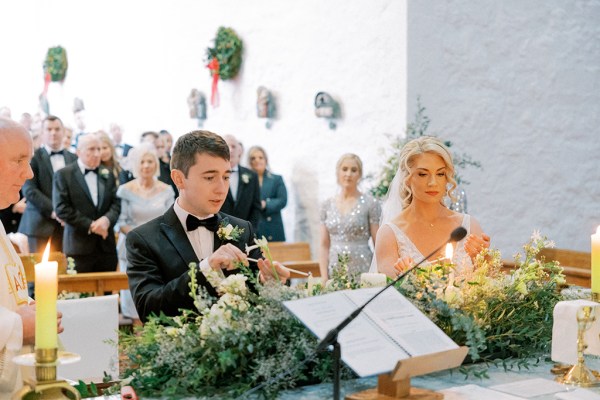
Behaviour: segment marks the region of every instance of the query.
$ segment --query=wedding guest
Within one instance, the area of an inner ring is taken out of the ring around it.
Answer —
[[[194,131],[181,136],[176,142],[172,156],[172,177],[180,193],[174,204],[161,216],[130,231],[126,241],[129,285],[141,321],[146,321],[149,315],[163,313],[170,316],[178,315],[181,309],[194,309],[194,303],[190,294],[190,262],[197,265],[197,281],[211,296],[218,297],[213,275],[223,272],[226,276],[237,272],[237,261],[248,266],[248,259],[244,251],[246,245],[253,245],[254,231],[252,225],[247,221],[219,212],[228,192],[231,169],[229,150],[226,142],[219,136],[209,131]],[[251,269],[260,269],[260,280],[273,279],[274,275],[268,261],[261,260],[260,249],[253,249],[249,257],[260,260],[256,263],[250,262]],[[217,232],[220,225],[226,223],[239,230],[239,237],[228,238]],[[280,279],[289,278],[289,271],[276,262],[274,266]]]
[[[30,113],[24,112],[26,113],[22,113],[19,121],[24,128],[30,133],[32,129],[33,119],[32,115]]]
[[[9,240],[3,226],[0,226],[0,269],[4,272],[0,273],[0,356],[0,398],[6,399],[11,398],[22,386],[19,366],[13,362],[13,358],[18,355],[24,347],[35,344],[35,304],[29,304],[26,275],[21,260]],[[33,149],[32,141],[29,133],[19,124],[8,119],[0,118],[0,208],[4,208],[19,201],[19,192],[25,181],[33,177],[33,172],[30,165]],[[61,323],[61,314],[58,313],[57,329],[59,333],[63,330]]]
[[[163,139],[165,147],[165,152],[163,157],[162,160],[167,163],[170,163],[171,153],[173,145],[173,138],[171,134],[166,130],[161,130],[159,133],[160,135]]]
[[[376,245],[376,259],[371,268],[394,278],[400,273],[429,254],[448,239],[452,231],[459,226],[466,228],[468,235],[454,246],[453,261],[459,268],[472,265],[472,261],[481,250],[489,247],[490,237],[483,232],[477,220],[469,215],[458,213],[447,208],[444,203],[444,197],[448,194],[451,198],[456,185],[454,178],[454,167],[451,154],[446,146],[438,138],[422,136],[407,143],[400,151],[398,170],[390,186],[388,196],[383,205],[381,226]],[[434,254],[428,261],[433,261],[444,256],[443,247],[439,254]]]
[[[121,126],[115,123],[111,123],[109,127],[109,132],[115,147],[116,152],[119,160],[125,157],[127,157],[128,153],[132,148],[132,146],[126,143],[122,143],[123,135]]]
[[[118,223],[119,235],[117,246],[120,270],[126,273],[128,264],[125,244],[128,233],[134,228],[162,215],[173,204],[175,196],[171,186],[157,180],[159,173],[159,162],[154,145],[143,143],[130,151],[128,156],[131,160],[132,170],[135,179],[120,186],[117,191],[117,195],[121,200],[121,212]],[[136,321],[140,321],[129,290],[122,290],[120,295],[121,309],[123,315]]]
[[[287,205],[287,189],[281,176],[271,173],[268,169],[268,159],[265,150],[259,146],[252,146],[248,152],[248,164],[253,171],[257,174],[260,188],[261,198],[261,218],[258,224],[257,235],[259,237],[265,236],[270,241],[286,241],[281,211]]]
[[[100,157],[101,161],[100,165],[106,168],[111,171],[117,183],[121,172],[121,168],[117,158],[116,150],[112,141],[109,134],[101,130],[94,133],[100,140]]]
[[[223,212],[251,222],[252,226],[256,229],[259,221],[261,212],[260,189],[257,175],[251,170],[239,165],[243,149],[237,139],[231,135],[225,135],[224,138],[229,147],[231,170],[231,175],[229,191],[221,210]]]
[[[338,256],[345,255],[349,256],[348,265],[348,272],[355,276],[368,271],[371,264],[373,254],[369,245],[369,238],[375,243],[378,227],[379,229],[380,203],[368,193],[363,193],[359,190],[358,185],[363,173],[362,162],[357,155],[348,153],[341,156],[336,165],[337,182],[340,188],[339,193],[328,199],[322,204],[320,212],[321,227],[320,268],[321,276],[324,281],[330,277],[334,269],[338,264]]]
[[[28,244],[30,252],[43,252],[50,239],[52,251],[62,251],[63,235],[63,222],[57,215],[52,204],[54,173],[77,160],[77,156],[63,149],[64,128],[61,119],[51,114],[43,120],[42,127],[42,146],[36,150],[31,161],[31,167],[34,174],[33,178],[27,181],[23,188],[23,194],[28,202],[19,225],[19,231],[28,237]]]
[[[73,129],[67,126],[64,127],[63,148],[66,150],[72,153],[76,153],[76,149],[73,143]]]
[[[77,272],[92,272],[115,271],[117,266],[117,259],[114,226],[120,214],[120,200],[116,195],[117,185],[113,174],[104,167],[100,167],[100,141],[95,134],[83,134],[79,139],[77,146],[78,160],[55,173],[53,192],[53,204],[57,215],[65,224],[63,251],[67,256],[74,258]]]

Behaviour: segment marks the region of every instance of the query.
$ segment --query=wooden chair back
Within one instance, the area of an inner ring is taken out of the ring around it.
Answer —
[[[23,253],[19,254],[22,263],[25,271],[28,282],[34,282],[35,278],[35,272],[34,265],[41,262],[43,255],[42,251],[39,253]],[[56,250],[55,252],[50,252],[49,257],[49,261],[58,261],[58,274],[65,274],[67,267],[67,259],[65,254]]]
[[[591,253],[577,251],[564,249],[550,248],[543,248],[536,258],[548,261],[558,261],[563,269],[567,284],[570,284],[588,288],[591,287]]]
[[[319,262],[312,260],[309,242],[272,242],[268,244],[273,260],[278,261],[292,269],[306,273],[310,273],[315,277],[320,276]],[[305,276],[292,271],[291,278],[306,278]]]

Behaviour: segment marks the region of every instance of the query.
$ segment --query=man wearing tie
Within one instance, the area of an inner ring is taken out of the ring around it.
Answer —
[[[247,221],[219,212],[228,192],[231,170],[229,149],[226,142],[219,136],[209,131],[194,131],[178,138],[173,151],[171,163],[172,167],[171,176],[179,191],[179,196],[172,207],[161,216],[128,232],[126,244],[129,264],[127,272],[131,291],[141,321],[146,321],[150,314],[178,315],[180,309],[194,309],[193,299],[190,295],[190,263],[196,263],[198,284],[214,297],[218,296],[214,275],[228,275],[237,272],[237,262],[248,265],[248,259],[244,251],[246,245],[253,245],[254,233],[252,225]],[[274,275],[267,261],[250,262],[251,268],[260,270],[261,280],[272,279]],[[225,237],[217,233],[218,229],[228,223],[242,231],[238,237]],[[286,280],[290,272],[275,261],[275,267],[280,278]],[[259,259],[261,255],[259,248],[249,253],[252,258]]]
[[[79,138],[77,146],[78,160],[62,169],[55,174],[53,194],[53,203],[57,215],[65,224],[63,251],[66,255],[73,258],[78,272],[91,272],[116,271],[117,259],[114,226],[120,214],[120,200],[116,194],[116,182],[112,173],[107,168],[100,167],[100,141],[94,134],[85,134]]]
[[[64,128],[61,120],[57,117],[52,115],[45,118],[42,124],[42,146],[36,150],[31,161],[31,167],[35,176],[26,182],[23,188],[23,194],[27,201],[27,205],[19,226],[19,231],[28,237],[29,252],[42,252],[50,238],[52,251],[62,251],[63,227],[54,210],[52,202],[53,178],[55,172],[76,161],[77,156],[63,149]]]
[[[257,228],[261,213],[260,187],[257,175],[252,171],[239,165],[240,160],[242,153],[242,147],[236,138],[231,135],[225,135],[224,138],[228,145],[230,154],[231,173],[230,188],[223,205],[221,211],[228,214],[250,221],[253,227]]]

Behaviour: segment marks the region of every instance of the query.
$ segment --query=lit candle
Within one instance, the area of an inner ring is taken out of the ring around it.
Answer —
[[[451,243],[447,243],[445,249],[445,258],[447,263],[451,263],[452,262],[453,254],[453,246]]]
[[[600,296],[600,226],[598,226],[595,234],[591,234],[591,284],[592,292],[598,296]]]
[[[361,283],[361,287],[365,288],[370,287],[381,287],[386,286],[387,278],[385,274],[381,273],[362,273],[360,281]]]
[[[50,248],[48,243],[44,252],[41,263],[35,264],[35,284],[36,306],[35,343],[36,349],[52,349],[57,348],[57,273],[58,263],[55,261],[48,261]]]

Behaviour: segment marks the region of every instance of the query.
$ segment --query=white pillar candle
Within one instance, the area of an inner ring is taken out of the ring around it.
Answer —
[[[387,282],[387,278],[385,274],[379,273],[362,273],[360,283],[361,281],[361,287],[381,287],[386,286]]]
[[[600,296],[600,226],[598,226],[595,234],[591,234],[591,284],[592,292],[599,296]]]
[[[48,261],[49,253],[49,243],[44,251],[42,262],[34,265],[35,273],[36,315],[35,334],[35,347],[38,349],[52,349],[57,348],[57,273],[58,263],[55,261]]]

